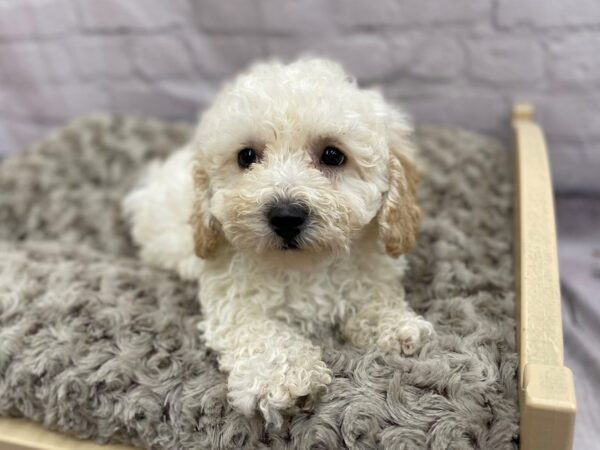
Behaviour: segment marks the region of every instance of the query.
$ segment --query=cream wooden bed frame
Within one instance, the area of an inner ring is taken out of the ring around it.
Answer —
[[[518,326],[517,335],[520,358],[519,375],[521,427],[520,448],[524,450],[568,450],[572,448],[576,408],[574,386],[571,371],[563,365],[563,344],[557,251],[552,188],[546,146],[542,130],[533,120],[533,108],[525,103],[514,106],[512,123],[515,139],[515,238],[515,273],[517,298],[516,311]],[[60,433],[49,431],[39,425],[24,419],[0,418],[0,450],[133,450],[134,447],[122,445],[101,445],[72,438]]]
[[[513,110],[513,125],[515,144],[515,263],[517,331],[517,339],[520,359],[519,364],[519,396],[521,420],[520,433],[520,445],[522,449],[557,450],[571,449],[574,435],[576,404],[572,373],[563,363],[563,340],[561,306],[553,195],[546,144],[541,128],[534,122],[532,105],[518,103]]]

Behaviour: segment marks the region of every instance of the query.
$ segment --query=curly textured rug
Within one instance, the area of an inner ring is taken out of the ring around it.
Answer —
[[[505,449],[514,447],[518,433],[514,304],[511,246],[512,181],[508,153],[492,140],[466,132],[429,127],[418,129],[417,138],[429,167],[420,194],[426,215],[418,248],[409,256],[410,270],[405,281],[409,303],[435,324],[438,336],[415,357],[361,353],[332,339],[323,340],[324,358],[336,378],[314,411],[301,413],[288,419],[282,430],[266,430],[260,417],[245,418],[230,408],[226,400],[226,377],[217,370],[215,355],[203,345],[195,328],[201,313],[195,297],[196,288],[170,274],[142,266],[137,260],[117,205],[147,160],[165,155],[189,138],[190,127],[147,120],[109,116],[95,116],[75,121],[32,148],[0,164],[0,415],[24,416],[64,432],[105,442],[118,441],[156,449],[273,448]]]

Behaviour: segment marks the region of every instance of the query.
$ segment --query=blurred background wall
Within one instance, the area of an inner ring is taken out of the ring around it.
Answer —
[[[538,109],[538,116],[548,133],[556,187],[561,192],[600,191],[600,1],[596,0],[351,0],[168,0],[0,0],[0,154],[14,153],[71,117],[99,110],[193,121],[197,111],[207,105],[223,80],[256,59],[274,56],[289,59],[306,51],[334,57],[346,65],[364,85],[380,85],[389,98],[403,103],[419,122],[456,125],[498,136],[509,142],[508,120],[511,102],[516,99],[532,100]]]

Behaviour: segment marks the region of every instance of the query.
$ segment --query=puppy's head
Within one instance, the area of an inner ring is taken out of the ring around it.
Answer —
[[[197,157],[194,176],[196,200],[191,221],[195,231],[196,253],[203,258],[210,258],[223,242],[228,242],[238,251],[250,252],[263,257],[291,255],[296,259],[304,255],[324,255],[346,250],[369,229],[376,227],[386,250],[393,257],[409,250],[415,243],[420,211],[414,198],[419,173],[412,160],[414,151],[411,139],[411,126],[401,112],[389,106],[377,92],[359,89],[336,63],[312,58],[288,65],[273,63],[256,65],[223,89],[213,105],[203,116],[195,137]]]

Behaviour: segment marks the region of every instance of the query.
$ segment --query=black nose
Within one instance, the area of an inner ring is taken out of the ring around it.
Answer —
[[[306,222],[308,216],[308,212],[306,208],[300,205],[285,202],[287,203],[277,203],[270,208],[267,213],[269,224],[273,231],[287,242],[292,241],[301,231]]]

